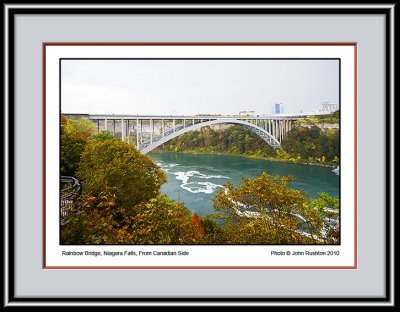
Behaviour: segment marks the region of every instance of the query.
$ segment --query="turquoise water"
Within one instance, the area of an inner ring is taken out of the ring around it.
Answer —
[[[193,212],[202,216],[215,212],[210,202],[220,187],[229,182],[239,185],[242,177],[252,177],[260,175],[264,171],[276,175],[291,175],[297,179],[289,184],[291,188],[305,191],[311,199],[317,197],[319,192],[325,192],[336,198],[339,198],[339,176],[332,172],[331,168],[276,162],[265,160],[259,160],[233,156],[173,153],[154,154],[148,154],[161,168],[167,172],[168,182],[162,186],[161,192],[168,195],[172,199],[184,202],[186,206]]]

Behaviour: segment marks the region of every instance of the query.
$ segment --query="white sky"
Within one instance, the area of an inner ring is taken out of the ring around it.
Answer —
[[[311,112],[322,102],[339,103],[339,60],[333,60],[62,60],[61,81],[61,109],[63,113],[166,115],[222,114],[231,115],[244,110],[253,110],[260,115],[271,113],[270,104],[281,101],[285,113]]]

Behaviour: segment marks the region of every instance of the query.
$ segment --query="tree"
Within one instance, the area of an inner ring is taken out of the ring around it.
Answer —
[[[113,140],[117,140],[111,132],[107,131],[102,131],[93,137],[94,140],[100,141]]]
[[[117,203],[126,208],[133,207],[139,203],[150,199],[157,196],[161,185],[166,182],[166,175],[150,158],[142,154],[129,144],[118,140],[111,140],[99,141],[93,140],[87,144],[83,153],[76,176],[81,180],[84,192],[93,196],[97,196],[107,188],[113,191],[116,196]]]
[[[106,188],[97,197],[86,194],[82,196],[79,205],[81,208],[67,218],[69,222],[62,228],[61,235],[61,244],[130,244],[133,238],[132,234],[128,229],[133,225],[133,211],[122,207],[118,206],[116,201],[116,197],[111,190]]]
[[[209,244],[218,244],[220,245],[225,244],[229,244],[226,233],[225,228],[225,227],[217,223],[215,219],[214,220],[213,215],[208,215],[202,218],[201,217],[201,221],[202,227],[203,227],[206,234],[207,238]]]
[[[110,189],[106,189],[96,197],[84,195],[81,201],[81,209],[69,218],[69,223],[63,227],[61,238],[61,244],[184,244],[200,244],[207,243],[208,239],[200,220],[197,215],[192,215],[184,205],[170,200],[164,195],[160,195],[145,202],[140,203],[128,209],[118,205],[116,197]]]
[[[85,133],[88,138],[93,136],[97,133],[97,129],[95,124],[94,122],[84,118],[79,118],[81,119],[68,119],[68,122],[67,131],[71,133],[72,134],[81,133]]]
[[[85,147],[85,146],[92,137],[96,130],[95,125],[91,121],[83,119],[77,120],[72,120],[61,114],[60,145],[60,167],[61,175],[74,176],[78,167],[81,155]]]
[[[310,222],[308,222],[313,234],[317,233],[320,241],[320,243],[329,244],[339,244],[340,240],[339,215],[339,199],[332,198],[328,193],[321,192],[318,197],[310,201],[307,207],[304,211],[304,217]]]
[[[250,179],[244,178],[242,184],[236,188],[232,183],[228,183],[223,189],[219,190],[214,199],[213,204],[218,216],[224,222],[227,241],[231,244],[310,244],[321,243],[325,241],[319,236],[324,225],[324,210],[312,208],[315,203],[309,201],[306,194],[288,187],[289,183],[295,180],[290,176],[272,176],[264,172],[261,176]]]
[[[340,134],[339,129],[334,129],[321,131],[317,126],[313,126],[309,129],[306,127],[294,126],[282,143],[282,148],[289,153],[291,157],[296,158],[299,154],[300,158],[299,161],[303,161],[307,160],[313,163],[313,159],[325,157],[325,162],[328,163],[335,164],[334,159],[339,157],[339,148]]]
[[[310,128],[309,133],[309,135],[311,139],[317,139],[320,135],[321,131],[320,128],[314,125]]]
[[[164,195],[159,195],[148,202],[138,205],[135,209],[136,214],[134,218],[135,222],[133,226],[133,242],[137,244],[203,244],[208,242],[204,229],[199,218],[196,214],[192,215],[190,211],[181,203],[176,202],[169,199]]]

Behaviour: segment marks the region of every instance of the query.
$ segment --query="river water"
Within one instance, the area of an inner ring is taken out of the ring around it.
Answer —
[[[147,155],[154,160],[163,170],[167,172],[168,182],[163,185],[161,189],[162,193],[167,194],[169,198],[184,202],[186,207],[193,212],[203,216],[214,212],[211,201],[220,187],[229,182],[231,182],[238,186],[241,182],[241,177],[246,177],[250,178],[261,174],[265,171],[271,174],[283,176],[290,174],[297,179],[289,184],[291,188],[305,191],[311,199],[317,197],[319,192],[325,192],[334,197],[339,199],[339,176],[332,172],[331,168],[284,163],[265,160],[248,159],[243,157],[220,155],[188,154],[178,153],[163,153],[161,154],[151,153]]]

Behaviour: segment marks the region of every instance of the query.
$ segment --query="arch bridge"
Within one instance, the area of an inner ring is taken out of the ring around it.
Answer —
[[[110,131],[116,137],[129,143],[134,142],[139,151],[145,154],[164,143],[186,132],[199,129],[206,126],[214,126],[226,124],[234,125],[238,125],[250,130],[260,137],[268,144],[275,149],[281,147],[281,143],[292,126],[292,121],[300,118],[304,118],[304,115],[300,116],[296,115],[262,116],[167,116],[150,116],[128,115],[79,115],[80,118],[87,118],[93,121],[97,125],[98,132],[105,131]],[[70,117],[74,117],[73,116],[66,114]],[[76,119],[79,116],[75,115]]]

